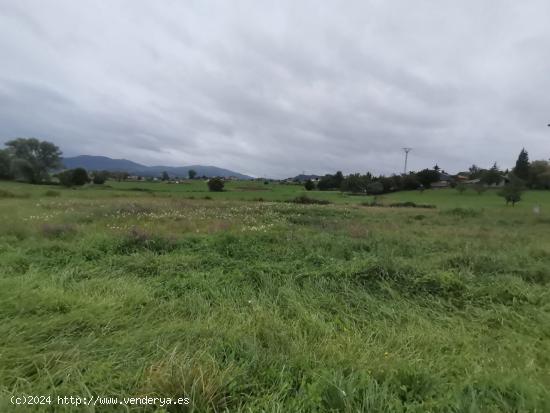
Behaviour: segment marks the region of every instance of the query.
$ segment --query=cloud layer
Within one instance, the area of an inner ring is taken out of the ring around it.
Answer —
[[[17,136],[36,136],[56,142],[67,155],[86,154],[122,157],[147,164],[211,164],[258,176],[287,177],[298,173],[355,172],[393,173],[403,170],[402,146],[414,147],[408,162],[411,170],[438,165],[450,171],[464,170],[473,162],[486,167],[496,161],[504,167],[511,166],[524,145],[533,158],[550,158],[550,45],[549,1],[397,1],[317,2],[202,1],[190,2],[166,1],[0,1],[0,143]]]

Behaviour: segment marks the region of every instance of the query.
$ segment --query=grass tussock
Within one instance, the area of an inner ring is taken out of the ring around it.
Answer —
[[[190,400],[189,407],[182,406],[180,411],[203,412],[218,412],[225,411],[232,406],[232,394],[237,382],[240,378],[237,370],[231,366],[223,367],[206,355],[196,354],[192,356],[178,354],[174,349],[165,359],[151,365],[145,372],[143,390],[146,394],[161,397],[183,398],[187,396]]]
[[[17,198],[22,199],[31,197],[30,196],[30,194],[26,193],[15,193],[11,191],[3,189],[0,189],[0,199],[8,199],[12,198],[13,199]]]
[[[46,223],[41,225],[40,229],[40,233],[45,237],[51,239],[65,238],[69,237],[74,236],[77,232],[76,226],[72,224],[65,224],[67,223],[57,224]]]

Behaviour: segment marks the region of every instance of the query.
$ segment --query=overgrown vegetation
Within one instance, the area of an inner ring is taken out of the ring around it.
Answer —
[[[203,200],[205,182],[197,182],[198,199],[185,200],[174,184],[165,196],[152,197],[149,192],[98,188],[70,189],[55,187],[62,196],[46,197],[44,187],[2,183],[3,190],[13,194],[28,193],[28,198],[2,198],[0,213],[0,411],[13,411],[9,396],[23,394],[191,397],[190,408],[170,411],[221,412],[289,411],[296,412],[364,411],[369,412],[550,412],[550,327],[549,293],[550,244],[548,240],[550,200],[547,193],[527,193],[517,208],[507,208],[493,190],[482,196],[448,190],[403,192],[380,197],[376,204],[411,206],[433,203],[438,208],[359,208],[360,198],[330,194],[333,205],[275,202],[242,202],[231,198],[237,191],[212,192],[210,201]],[[282,188],[282,200],[299,197],[303,187]],[[132,407],[130,411],[161,412],[160,407]],[[33,406],[23,411],[57,411],[46,406]],[[543,212],[534,217],[530,209],[534,199]],[[121,411],[121,406],[96,408],[98,412]]]
[[[219,192],[223,191],[225,184],[223,180],[224,179],[219,178],[215,177],[217,178],[212,178],[208,180],[207,184],[210,191],[215,192]]]

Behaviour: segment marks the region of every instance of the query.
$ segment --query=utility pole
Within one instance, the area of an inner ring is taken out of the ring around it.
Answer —
[[[407,172],[407,168],[408,154],[412,149],[413,148],[405,147],[401,149],[405,152],[404,173],[405,175]]]

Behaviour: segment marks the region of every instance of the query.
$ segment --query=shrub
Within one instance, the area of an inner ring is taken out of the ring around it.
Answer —
[[[117,250],[120,253],[126,254],[133,253],[140,250],[148,250],[157,253],[163,253],[171,251],[175,249],[177,245],[173,239],[163,237],[149,233],[144,230],[134,227],[120,240]]]
[[[504,188],[498,192],[498,195],[504,198],[506,202],[506,206],[507,205],[512,202],[512,206],[515,206],[515,203],[521,201],[521,197],[524,187],[524,182],[520,179],[512,175],[510,182],[506,184]]]
[[[464,193],[467,189],[466,185],[463,183],[458,183],[455,188],[460,194]]]
[[[217,192],[219,192],[223,191],[224,187],[224,181],[220,178],[212,178],[207,182],[210,191]]]
[[[377,197],[373,197],[372,201],[365,201],[360,203],[360,205],[364,206],[373,207],[379,206],[381,207],[385,206],[381,203],[379,203]]]
[[[506,206],[507,205],[512,202],[512,206],[515,206],[515,202],[516,203],[522,200],[521,199],[522,191],[518,188],[516,188],[512,186],[507,186],[500,191],[499,191],[498,195],[504,198],[506,202]]]
[[[26,194],[17,194],[7,190],[0,189],[0,199],[3,198],[26,198],[30,197],[30,194],[24,193]]]
[[[68,187],[75,186],[81,186],[89,182],[90,180],[87,173],[85,169],[81,168],[74,168],[76,169],[71,169],[60,172],[57,176],[59,180],[60,184]]]
[[[94,171],[92,180],[93,184],[97,185],[101,185],[105,183],[107,179],[107,174],[102,172],[95,172]]]
[[[10,191],[6,190],[0,189],[0,198],[16,198],[17,196],[16,194]]]
[[[304,186],[306,190],[310,191],[314,189],[315,189],[315,185],[313,181],[310,179],[309,179],[305,182]]]
[[[71,224],[46,224],[41,225],[40,232],[47,238],[61,238],[73,235],[76,233],[76,227]]]
[[[329,204],[331,203],[327,200],[321,200],[310,198],[305,195],[302,195],[297,197],[290,201],[288,201],[293,203],[300,204],[313,204],[324,205]]]

